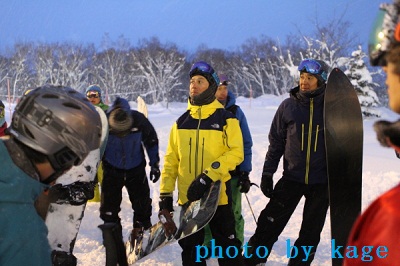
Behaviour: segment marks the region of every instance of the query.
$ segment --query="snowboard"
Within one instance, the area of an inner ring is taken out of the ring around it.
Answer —
[[[155,224],[149,229],[145,230],[140,240],[136,242],[135,246],[131,246],[131,241],[126,241],[126,248],[128,264],[131,265],[153,252],[167,245],[184,238],[202,229],[212,218],[218,206],[220,193],[220,181],[213,182],[213,183],[201,199],[196,201],[190,202],[182,206],[174,206],[173,219],[177,229],[174,235],[167,237],[163,225],[161,221]]]
[[[363,124],[361,108],[355,89],[345,74],[339,68],[334,68],[331,72],[328,79],[327,84],[324,101],[324,112],[325,140],[329,186],[330,217],[331,225],[331,236],[335,243],[336,247],[341,246],[345,247],[347,242],[348,236],[354,222],[361,211],[362,181],[363,132]],[[342,265],[342,259],[338,258],[332,258],[332,266]]]
[[[88,196],[93,194],[95,183],[93,182],[95,178],[100,160],[105,147],[108,134],[108,125],[107,118],[103,110],[95,105],[95,107],[101,117],[102,129],[101,144],[99,148],[90,152],[81,165],[73,167],[63,175],[59,177],[53,187],[59,189],[50,189],[49,196],[51,198],[47,213],[45,220],[48,230],[48,238],[52,251],[53,260],[57,257],[58,262],[53,261],[53,265],[58,265],[60,260],[69,260],[71,257],[75,259],[72,255],[76,239],[84,213]]]
[[[138,111],[144,114],[147,119],[148,116],[148,112],[147,105],[144,100],[141,96],[138,96],[137,99],[137,111]]]

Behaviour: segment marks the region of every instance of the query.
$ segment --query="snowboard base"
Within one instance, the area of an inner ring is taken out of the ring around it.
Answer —
[[[329,182],[330,220],[331,218],[331,237],[335,240],[336,246],[346,246],[348,236],[355,220],[361,212],[362,168],[363,142],[363,124],[361,108],[357,95],[353,86],[345,74],[339,69],[335,67],[332,71],[328,79],[325,95],[324,117],[325,125],[325,141]],[[342,259],[336,259],[332,258],[332,265],[342,265]]]
[[[138,261],[149,254],[169,244],[186,237],[202,229],[212,218],[218,206],[220,191],[220,181],[215,181],[201,199],[181,206],[174,206],[173,219],[177,229],[176,234],[167,238],[162,222],[160,221],[155,224],[149,229],[144,231],[142,240],[134,248],[129,240],[126,243],[126,248],[128,263],[130,265]]]

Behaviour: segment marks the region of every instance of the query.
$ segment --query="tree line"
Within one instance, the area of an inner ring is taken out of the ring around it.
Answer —
[[[15,99],[23,95],[24,91],[49,83],[49,84],[69,86],[82,92],[91,84],[97,84],[103,89],[108,100],[112,101],[117,95],[133,101],[140,95],[149,103],[165,103],[167,107],[170,101],[187,101],[189,79],[188,72],[193,62],[201,60],[209,62],[219,72],[227,75],[231,82],[230,88],[237,96],[256,97],[267,94],[280,95],[287,93],[297,82],[299,76],[297,65],[305,58],[323,59],[331,68],[340,67],[348,75],[356,89],[365,115],[374,115],[367,109],[386,101],[382,94],[381,100],[376,93],[384,84],[380,73],[370,71],[366,54],[359,44],[354,43],[354,37],[348,34],[349,23],[340,19],[334,19],[326,24],[316,26],[313,34],[306,36],[300,33],[288,35],[286,41],[282,44],[266,35],[249,39],[233,51],[218,49],[210,49],[202,44],[193,54],[181,49],[175,43],[161,43],[157,37],[141,40],[134,46],[122,35],[115,41],[105,34],[100,48],[96,49],[94,44],[58,43],[17,43],[0,56],[0,98]]]

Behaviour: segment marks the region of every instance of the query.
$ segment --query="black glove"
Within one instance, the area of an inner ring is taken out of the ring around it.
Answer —
[[[249,179],[249,173],[247,172],[240,172],[239,178],[239,182],[238,182],[237,186],[241,186],[240,191],[242,193],[248,193],[251,186],[251,183]]]
[[[152,183],[156,183],[159,180],[160,176],[160,170],[158,164],[155,164],[157,165],[151,167],[150,176],[150,180],[154,182]]]
[[[206,174],[202,173],[191,183],[188,189],[187,193],[187,197],[189,201],[194,201],[199,200],[210,186],[212,182],[212,181]]]
[[[271,198],[273,197],[273,174],[269,173],[264,173],[263,172],[260,186],[263,193],[266,197]]]
[[[70,204],[76,206],[81,205],[87,202],[87,200],[93,198],[94,194],[93,195],[95,183],[91,182],[84,182],[78,181],[67,185],[56,184],[50,188],[49,193],[49,198],[50,202],[60,204]]]
[[[171,196],[166,196],[160,195],[159,208],[160,211],[164,209],[168,210],[169,212],[173,212],[173,197]]]

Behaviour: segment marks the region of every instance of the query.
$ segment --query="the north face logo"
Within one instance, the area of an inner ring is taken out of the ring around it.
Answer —
[[[220,127],[220,125],[218,124],[212,124],[211,127],[217,129],[221,128]]]

